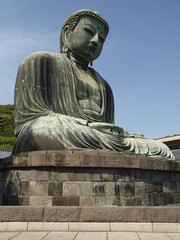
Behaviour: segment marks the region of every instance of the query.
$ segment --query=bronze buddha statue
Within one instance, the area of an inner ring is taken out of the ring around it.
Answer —
[[[109,85],[93,68],[88,66],[100,55],[105,40],[109,30],[108,23],[96,12],[88,10],[80,10],[71,15],[65,22],[62,28],[60,37],[61,53],[37,52],[30,55],[23,60],[18,71],[15,89],[15,133],[17,140],[14,150],[14,154],[26,151],[47,150],[80,149],[104,149],[112,151],[126,151],[151,156],[158,156],[173,160],[174,156],[167,146],[160,142],[133,136],[125,136],[123,128],[114,125],[114,102],[112,90]]]

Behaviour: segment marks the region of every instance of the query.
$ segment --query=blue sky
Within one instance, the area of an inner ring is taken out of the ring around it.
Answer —
[[[94,62],[93,67],[108,81],[112,88],[115,100],[115,123],[131,133],[136,133],[143,134],[148,138],[157,138],[180,133],[180,32],[180,0],[60,0],[0,0],[0,7],[0,104],[12,104],[14,100],[14,87],[18,67],[21,61],[29,54],[36,51],[46,51],[59,52],[59,35],[61,27],[65,19],[72,13],[80,9],[85,8],[97,11],[107,20],[110,26],[110,31],[105,43],[103,51],[100,57]]]

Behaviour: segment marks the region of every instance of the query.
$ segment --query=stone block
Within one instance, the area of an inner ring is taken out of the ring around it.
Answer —
[[[78,189],[79,183],[77,182],[66,181],[68,182],[63,182],[63,191],[62,195],[65,196],[77,196],[79,192],[78,190],[80,189]]]
[[[57,197],[53,197],[52,202],[52,206],[67,206],[67,197],[57,196],[59,197],[55,196]]]
[[[11,232],[15,231],[14,232],[22,231],[26,231],[27,229],[27,222],[0,222],[0,232],[6,232],[10,231],[8,232],[13,231]]]
[[[108,240],[115,240],[119,239],[128,240],[138,240],[140,239],[137,235],[136,233],[128,232],[108,232]],[[146,240],[144,239],[140,238],[143,240]]]
[[[171,209],[171,207],[163,207],[161,206],[153,207],[147,206],[149,207],[140,207],[139,210],[139,222],[161,222],[159,223],[168,222],[174,222],[173,216],[174,215],[169,212]],[[176,208],[177,214],[176,212],[176,217],[178,212],[179,215],[179,208]],[[171,220],[167,218],[168,214],[171,216]]]
[[[145,194],[141,195],[142,202],[142,206],[150,206],[151,204],[150,194],[147,193],[143,193]]]
[[[57,197],[53,197],[52,204],[52,206],[79,206],[80,204],[79,196],[59,196]]]
[[[55,160],[50,157],[50,153],[49,155],[46,151],[42,150],[44,151],[36,151],[28,152],[28,165],[33,167],[34,166],[54,166],[55,164]]]
[[[146,185],[147,191],[149,193],[158,193],[163,192],[162,182],[153,182],[151,183],[147,183],[147,187]]]
[[[144,195],[145,192],[146,194],[147,190],[147,184],[144,182],[135,182],[135,194],[136,196],[140,195],[140,196]]]
[[[27,182],[34,181],[44,181],[49,180],[49,170],[47,167],[47,170],[43,171],[45,170],[40,171],[36,170],[28,170],[30,169],[24,170],[18,170],[17,176],[18,174],[18,180],[21,181],[29,181]]]
[[[82,222],[84,223],[78,222],[70,222],[69,225],[69,231],[84,232],[97,232],[95,231],[102,232],[108,232],[109,230],[109,223],[92,223]]]
[[[153,230],[152,223],[124,223],[120,222],[122,223],[110,223],[110,230],[113,232],[152,232]]]
[[[122,182],[122,186],[121,184],[122,188],[122,196],[129,197],[135,196],[135,183],[133,182]]]
[[[26,181],[22,181],[21,183],[20,181],[20,195],[25,196],[32,196],[33,194],[33,186],[29,183],[31,182]]]
[[[134,178],[132,169],[118,169],[118,170],[115,174],[115,181],[119,182],[134,181]]]
[[[29,198],[31,197],[23,196],[19,196],[19,205],[25,206],[29,206]]]
[[[69,181],[87,181],[87,173],[83,170],[85,169],[79,169],[74,171],[73,170],[70,174],[69,172]]]
[[[175,193],[174,195],[174,199],[175,203],[180,203],[180,193]]]
[[[47,222],[76,222],[81,220],[80,215],[81,209],[78,207],[46,207],[44,213],[44,221]]]
[[[13,156],[15,157],[11,160],[13,160],[11,164],[13,164],[13,166],[17,167],[21,166],[22,167],[23,166],[24,167],[28,166],[28,157],[29,153],[27,152],[25,152],[20,154],[16,156]]]
[[[152,232],[154,233],[138,233],[139,237],[139,239],[144,240],[152,240],[150,239],[157,240],[172,240],[172,238],[171,238],[165,233],[156,233]],[[174,238],[173,240],[175,240]]]
[[[79,202],[79,196],[71,196],[73,197],[69,196],[67,198],[67,205],[70,206],[79,206],[80,204],[79,205],[80,200]]]
[[[94,206],[95,204],[95,199],[91,196],[80,196],[80,206]]]
[[[54,169],[50,171],[49,172],[49,181],[69,181],[70,177],[70,175],[71,173],[66,169],[62,167],[61,169]]]
[[[119,195],[115,196],[111,196],[110,199],[110,205],[115,206],[120,206],[121,204],[121,200],[120,195],[118,196]]]
[[[82,239],[86,240],[90,240],[94,239],[95,240],[104,240],[108,239],[106,237],[106,232],[79,232],[77,236],[76,235],[76,240],[82,240]]]
[[[42,239],[45,240],[74,240],[77,234],[76,232],[59,232],[55,231],[57,232],[49,232],[47,236],[44,238]]]
[[[58,182],[52,181],[54,182],[49,182],[48,187],[48,196],[61,196],[62,194],[62,182]]]
[[[158,193],[151,193],[149,194],[150,198],[150,202],[152,206],[157,206],[161,205],[161,201],[160,194]]]
[[[105,195],[108,196],[115,196],[116,191],[115,190],[117,186],[116,187],[116,183],[112,182],[106,182],[105,191]]]
[[[52,197],[50,196],[30,196],[29,199],[29,205],[32,206],[52,206]]]
[[[141,206],[142,204],[142,198],[140,196],[126,197],[122,196],[121,198],[120,196],[120,205],[125,206]]]
[[[131,207],[130,209],[127,207],[108,207],[104,208],[102,207],[97,208],[93,209],[94,213],[94,217],[95,221],[102,222],[122,222],[130,222],[128,221],[134,222],[138,221],[139,215],[139,209],[136,207]]]
[[[48,194],[48,190],[47,181],[32,181],[30,182],[24,181],[20,183],[20,195],[25,196],[46,196]]]
[[[21,232],[18,236],[14,237],[14,239],[12,240],[32,240],[30,239],[37,240],[43,240],[41,239],[45,240],[45,236],[49,233],[45,231],[39,232],[31,232],[27,231],[25,232]],[[51,238],[50,240],[52,240]]]
[[[7,240],[11,239],[17,235],[17,232],[6,232],[2,231],[4,232],[0,232],[0,239],[2,240],[6,240],[9,239]]]
[[[69,181],[67,182],[63,182],[63,196],[72,196],[72,195],[76,196],[80,196],[85,195],[85,196],[92,195],[92,182],[75,182]]]
[[[87,169],[86,167],[87,172],[86,170],[87,177],[87,181],[96,182],[101,182],[102,180],[102,176],[101,178],[103,171],[103,169],[101,168],[93,168]]]
[[[139,155],[135,154],[131,154],[127,155],[124,154],[124,155],[121,160],[121,167],[124,168],[131,168],[135,169],[136,168],[140,168],[140,159]]]
[[[92,188],[93,186],[93,195],[100,196],[105,196],[106,187],[106,183],[98,182],[94,182]]]
[[[118,197],[121,195],[122,191],[122,183],[120,182],[115,182],[115,190],[114,188],[115,192],[115,196],[119,196]]]
[[[171,206],[167,207],[167,212],[166,221],[163,222],[176,223],[180,223],[180,207],[178,206],[179,207],[175,206]]]
[[[59,223],[55,222],[29,222],[28,225],[28,231],[68,231],[68,222],[64,222],[63,224],[63,222]]]
[[[13,206],[0,206],[0,221],[3,222],[39,222],[43,221],[43,207],[37,207]]]
[[[174,194],[169,192],[167,193],[160,193],[160,197],[161,205],[175,204],[174,203],[174,199],[175,201],[174,196]]]
[[[78,189],[78,195],[81,196],[91,196],[92,194],[92,190],[93,192],[92,187],[92,182],[79,182]]]
[[[152,157],[154,158],[150,157],[143,157],[143,159],[141,159],[140,163],[140,167],[141,169],[158,170],[164,170],[166,162],[167,162],[167,160],[159,157],[160,158],[156,157],[158,158]]]
[[[48,181],[34,181],[29,184],[33,185],[33,195],[36,196],[47,196],[48,194]]]
[[[180,224],[178,223],[153,223],[153,226],[154,232],[161,232],[166,233],[177,232],[175,233],[180,232]]]
[[[110,182],[114,181],[115,177],[115,173],[114,169],[106,169],[106,171],[102,171],[101,174],[101,181],[104,182]]]
[[[111,197],[109,196],[97,196],[93,197],[95,198],[95,205],[98,206],[106,206],[111,205]]]
[[[163,182],[163,192],[177,192],[177,186],[176,182]]]

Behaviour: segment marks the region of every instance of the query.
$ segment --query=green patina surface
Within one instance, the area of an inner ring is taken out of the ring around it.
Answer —
[[[170,159],[174,159],[171,151],[163,144],[156,141],[145,139],[139,136],[124,134],[124,128],[114,125],[114,103],[112,90],[107,82],[92,68],[87,66],[98,58],[103,48],[103,45],[109,30],[108,23],[96,12],[88,10],[80,10],[69,17],[63,25],[60,37],[61,53],[54,53],[42,52],[34,53],[24,59],[19,68],[15,88],[15,133],[17,137],[17,142],[14,149],[14,153],[25,151],[40,150],[83,149],[107,149],[113,151],[126,151],[151,156],[157,155]]]

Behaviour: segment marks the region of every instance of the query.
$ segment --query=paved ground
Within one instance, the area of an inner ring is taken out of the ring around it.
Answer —
[[[104,223],[94,222],[0,222],[0,240],[180,240],[180,223],[138,223],[130,222],[132,223],[122,222],[121,223],[115,222]]]
[[[30,232],[31,231],[27,232],[1,232],[0,235],[0,240],[93,240],[145,240],[180,240],[180,233],[156,233],[134,232],[49,232],[45,231],[41,232],[34,231]]]

